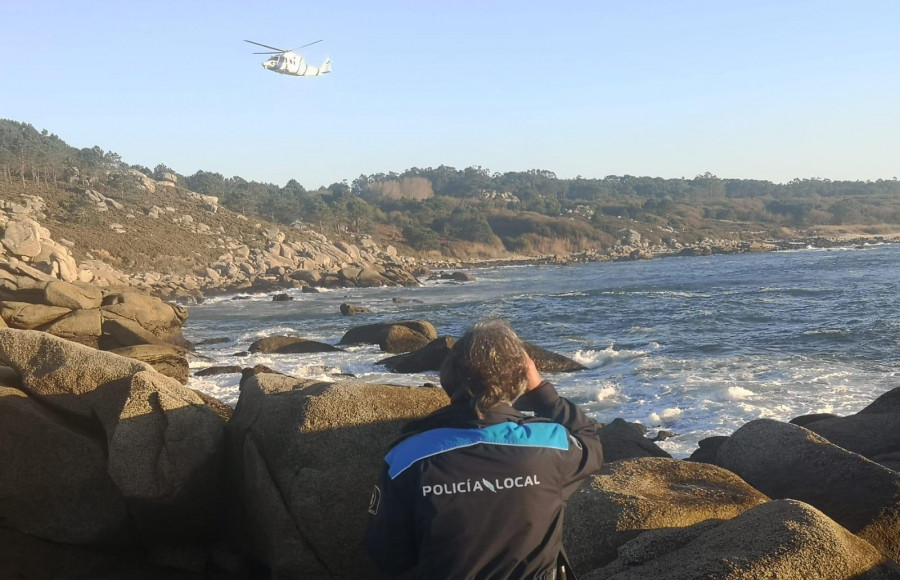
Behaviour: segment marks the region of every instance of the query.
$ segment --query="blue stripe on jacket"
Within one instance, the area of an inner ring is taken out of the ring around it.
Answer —
[[[456,449],[481,444],[549,448],[567,451],[569,447],[568,431],[562,425],[555,423],[539,423],[519,424],[511,422],[505,422],[481,428],[439,428],[423,432],[402,441],[389,451],[385,459],[388,465],[389,477],[393,479],[419,460]]]

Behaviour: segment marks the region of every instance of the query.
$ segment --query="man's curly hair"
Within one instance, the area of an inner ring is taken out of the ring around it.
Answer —
[[[526,353],[518,336],[505,321],[498,319],[487,319],[478,323],[458,340],[442,364],[440,371],[440,383],[453,402],[467,402],[478,418],[484,418],[485,411],[502,403],[511,404],[524,393],[527,386],[525,359]]]

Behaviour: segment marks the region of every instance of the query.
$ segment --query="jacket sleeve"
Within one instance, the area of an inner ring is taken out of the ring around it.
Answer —
[[[415,537],[412,507],[413,496],[403,493],[400,481],[390,479],[385,463],[369,504],[365,543],[367,551],[372,559],[381,570],[390,574],[398,575],[414,567],[417,563],[418,553]]]
[[[566,497],[574,493],[581,481],[602,467],[603,459],[602,445],[599,438],[597,423],[586,416],[576,404],[560,396],[551,382],[544,381],[536,388],[520,397],[515,404],[516,408],[523,411],[533,411],[536,416],[554,421],[566,427],[570,434],[571,443],[580,453],[574,453],[569,461],[567,483],[564,493]]]

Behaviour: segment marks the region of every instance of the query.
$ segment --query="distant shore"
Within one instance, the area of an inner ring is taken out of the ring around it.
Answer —
[[[528,256],[516,255],[500,258],[436,259],[421,259],[420,262],[429,269],[437,270],[456,269],[474,269],[492,267],[531,265],[562,265],[595,262],[630,261],[663,258],[798,250],[861,247],[868,245],[900,243],[900,232],[887,234],[855,234],[849,233],[830,236],[809,236],[779,240],[764,240],[752,242],[737,242],[729,240],[712,240],[702,243],[673,248],[665,246],[652,246],[647,251],[633,254],[634,249],[622,248],[618,251],[603,252],[589,251],[566,254]],[[621,250],[632,250],[627,252]]]

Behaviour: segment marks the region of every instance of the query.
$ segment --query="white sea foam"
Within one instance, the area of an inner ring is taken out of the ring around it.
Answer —
[[[654,412],[650,413],[647,418],[648,424],[655,426],[667,424],[681,417],[683,413],[682,409],[675,407],[663,409],[660,413]]]
[[[724,395],[724,399],[727,400],[734,401],[746,399],[750,397],[754,394],[751,390],[742,387],[736,386],[727,388]]]
[[[607,400],[615,396],[617,393],[615,386],[611,385],[605,385],[597,389],[595,396],[595,401],[602,401]]]
[[[615,362],[620,362],[640,358],[646,356],[647,352],[642,350],[616,349],[615,345],[611,345],[606,348],[601,350],[578,350],[572,356],[573,360],[589,368],[597,368]]]

